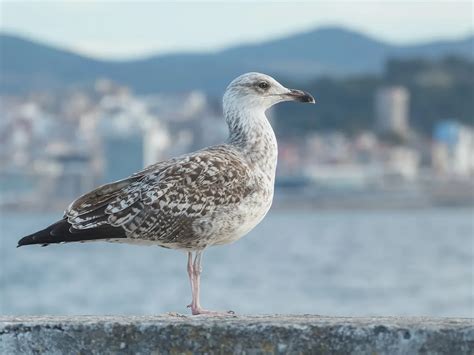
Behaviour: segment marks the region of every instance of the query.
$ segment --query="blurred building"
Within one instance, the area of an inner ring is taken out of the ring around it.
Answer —
[[[121,179],[153,163],[219,142],[224,139],[223,134],[226,130],[224,120],[215,113],[208,101],[206,95],[198,91],[173,94],[158,94],[146,96],[135,96],[130,91],[114,89],[113,85],[105,80],[97,84],[101,92],[105,94],[97,106],[96,110],[104,157],[105,181]]]
[[[388,148],[383,156],[382,162],[384,169],[384,181],[389,183],[399,181],[414,181],[418,176],[418,172],[420,161],[420,153],[412,149],[401,146],[397,146]]]
[[[474,175],[474,130],[470,127],[461,124],[453,120],[447,120],[438,123],[434,128],[432,150],[432,164],[435,171],[439,174],[450,176],[463,177],[468,177]]]
[[[394,86],[390,87],[383,87],[378,89],[375,95],[375,100],[374,105],[376,121],[376,131],[381,134],[394,134],[401,137],[406,137],[409,131],[409,92],[404,87],[398,86]]]
[[[167,152],[172,143],[170,135],[167,129],[162,122],[157,120],[150,122],[143,136],[143,143],[142,147],[143,153],[143,165],[147,166],[166,159],[169,158]]]
[[[222,116],[209,101],[209,99],[203,92],[195,91],[171,94],[161,94],[153,95],[143,98],[147,104],[151,114],[157,116],[166,127],[169,133],[172,138],[173,144],[168,147],[169,156],[173,156],[223,142],[227,136],[227,127],[225,121]]]
[[[125,178],[144,167],[146,158],[144,154],[147,149],[145,150],[146,138],[151,132],[149,128],[155,126],[159,118],[155,115],[151,113],[148,105],[143,99],[134,95],[129,91],[116,86],[106,80],[101,80],[96,83],[96,89],[104,95],[100,100],[94,111],[98,123],[97,127],[101,138],[101,152],[103,155],[103,182],[108,182]]]
[[[48,146],[43,157],[35,163],[34,167],[37,175],[39,187],[37,191],[37,201],[48,201],[49,205],[62,204],[66,204],[75,198],[92,189],[97,186],[99,178],[99,173],[92,168],[93,160],[93,156],[82,148],[65,142],[52,144]]]

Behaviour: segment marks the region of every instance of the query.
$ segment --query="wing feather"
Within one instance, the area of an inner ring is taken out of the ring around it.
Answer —
[[[81,196],[71,203],[65,212],[65,217],[74,217],[92,212],[109,203],[114,198],[123,192],[125,188],[129,186],[133,182],[137,180],[137,177],[133,178],[129,178],[103,185]]]
[[[220,207],[237,203],[253,191],[254,183],[250,169],[240,157],[227,149],[215,147],[196,152],[196,153],[153,165],[126,179],[102,186],[79,198],[70,205],[65,214],[72,229],[79,230],[97,228],[106,225],[122,228],[128,238],[157,240],[163,243],[178,243],[184,239],[193,237],[192,222],[206,214],[212,214],[214,210]]]

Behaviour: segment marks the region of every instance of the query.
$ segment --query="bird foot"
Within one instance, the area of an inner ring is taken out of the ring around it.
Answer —
[[[213,311],[204,309],[200,307],[195,307],[191,304],[186,307],[191,308],[192,315],[199,315],[218,316],[235,316],[235,312],[230,310],[230,311],[225,312],[219,311]]]

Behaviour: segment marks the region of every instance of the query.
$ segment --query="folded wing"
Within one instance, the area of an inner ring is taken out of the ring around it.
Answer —
[[[109,184],[104,185],[76,199],[65,212],[63,219],[43,230],[21,239],[18,246],[29,244],[44,244],[96,240],[142,239],[156,242],[161,245],[172,244],[178,245],[184,240],[193,239],[192,224],[194,220],[207,214],[212,214],[215,209],[225,205],[235,204],[252,192],[251,174],[246,164],[229,151],[215,147],[183,157],[155,164],[128,178]]]

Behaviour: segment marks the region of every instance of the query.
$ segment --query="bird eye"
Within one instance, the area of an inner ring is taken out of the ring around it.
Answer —
[[[259,88],[263,89],[267,89],[269,86],[269,84],[267,82],[263,81],[258,84]]]

